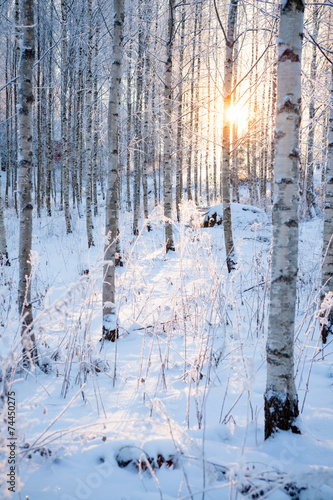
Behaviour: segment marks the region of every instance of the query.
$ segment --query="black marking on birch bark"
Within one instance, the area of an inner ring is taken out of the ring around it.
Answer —
[[[281,13],[284,14],[292,10],[295,10],[300,12],[304,12],[305,6],[305,4],[303,0],[287,0],[285,4],[281,7]]]
[[[119,332],[118,328],[110,330],[104,326],[103,327],[103,332],[102,339],[100,339],[100,341],[104,341],[105,340],[109,341],[114,342],[119,338]]]
[[[272,283],[275,282],[292,283],[294,281],[296,273],[292,273],[292,275],[287,276],[282,274],[273,280],[272,279]]]
[[[287,47],[281,55],[280,55],[278,60],[281,62],[287,61],[288,60],[291,62],[299,62],[300,60],[299,55],[295,53],[292,49],[288,48]]]
[[[27,105],[29,103],[33,103],[35,101],[34,96],[32,93],[31,95],[26,97],[26,101]]]
[[[275,349],[277,348],[271,349],[268,345],[266,348],[267,356],[274,355],[272,356],[277,356],[279,357],[288,359],[291,358],[291,354],[289,352],[285,352],[281,350]]]
[[[286,133],[283,132],[279,130],[280,131],[275,131],[275,139],[277,140],[282,138],[286,136]]]
[[[295,148],[291,150],[288,156],[288,158],[297,158],[298,160],[300,153],[301,152],[297,149]]]
[[[282,178],[278,180],[277,179],[276,184],[285,184],[285,185],[289,184],[293,184],[293,180],[289,178]]]
[[[283,395],[283,399],[278,397],[276,393],[268,397],[266,392],[265,397],[265,439],[269,438],[273,434],[279,430],[290,430],[294,433],[301,434],[300,430],[294,423],[299,414],[298,407],[298,400],[297,395],[295,398],[291,398],[289,394]],[[270,392],[268,389],[268,395]]]
[[[299,114],[300,110],[299,105],[297,104],[291,103],[293,102],[289,99],[287,99],[284,103],[278,106],[277,112],[279,113],[283,113],[283,112]]]
[[[273,205],[273,212],[276,211],[284,211],[291,210],[287,207],[286,207],[282,201],[279,201]]]
[[[18,112],[19,114],[27,116],[29,114],[29,110],[26,108],[22,106],[20,106]]]
[[[288,219],[284,224],[288,227],[298,227],[298,221],[294,219]]]

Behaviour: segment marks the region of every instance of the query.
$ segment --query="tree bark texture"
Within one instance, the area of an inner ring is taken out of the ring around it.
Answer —
[[[166,81],[164,90],[165,108],[164,151],[164,215],[167,219],[165,223],[165,233],[166,251],[175,250],[173,237],[172,216],[172,147],[171,143],[172,101],[172,53],[174,21],[174,0],[169,0],[168,38],[167,41],[166,77]]]
[[[228,111],[230,107],[232,98],[233,60],[234,36],[237,16],[238,0],[231,0],[229,9],[227,38],[226,43],[226,50],[224,70],[224,109],[222,145],[222,185],[223,207],[223,224],[225,243],[227,267],[229,273],[236,267],[233,238],[231,214],[230,189],[230,142],[231,132],[230,122],[228,118]]]
[[[333,292],[333,207],[333,107],[333,69],[332,67],[331,80],[331,89],[330,110],[329,119],[328,152],[326,177],[325,190],[324,215],[323,242],[323,256],[322,279],[322,286],[321,297],[323,301],[325,296],[329,292]],[[328,311],[326,311],[326,317],[324,321],[322,320],[321,330],[323,343],[326,343],[328,335],[333,332],[333,308],[330,306]]]
[[[103,293],[103,339],[114,341],[118,338],[118,333],[115,302],[115,260],[118,224],[118,186],[119,178],[118,173],[119,151],[120,99],[121,69],[123,54],[124,0],[114,0],[113,4],[114,8],[114,26],[113,49],[113,58],[111,72],[110,94],[109,107],[109,153],[110,163],[107,175],[106,213],[105,230],[107,239],[104,252]]]
[[[301,61],[304,6],[303,0],[288,0],[282,3],[278,48],[277,89],[275,177],[273,215],[273,239],[268,337],[266,346],[267,360],[267,382],[265,396],[265,439],[279,429],[299,432],[294,421],[298,415],[298,399],[294,379],[294,331],[296,300],[296,285],[298,258],[298,220],[299,192],[298,186],[299,174],[299,137],[301,102]]]
[[[21,330],[23,349],[23,365],[29,365],[31,361],[38,364],[38,357],[32,325],[33,321],[31,298],[31,258],[32,236],[32,182],[33,156],[33,142],[32,105],[34,101],[33,88],[33,68],[35,53],[34,10],[33,0],[20,0],[20,15],[21,37],[19,68],[18,137],[18,167],[19,171],[18,178],[19,216],[20,225],[19,238],[19,270],[18,303],[19,313],[22,319],[22,326]]]

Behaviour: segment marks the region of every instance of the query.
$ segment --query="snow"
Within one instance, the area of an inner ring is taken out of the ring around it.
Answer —
[[[65,235],[64,213],[55,211],[51,220],[44,215],[34,221],[32,294],[38,348],[45,371],[33,369],[30,374],[20,371],[10,383],[15,393],[17,409],[16,424],[18,443],[17,492],[9,493],[5,484],[8,470],[6,445],[7,429],[3,422],[4,405],[0,443],[0,480],[4,498],[39,500],[97,499],[101,500],[180,499],[232,500],[258,497],[279,500],[291,498],[328,500],[333,498],[333,442],[332,341],[323,347],[319,339],[319,307],[321,224],[318,218],[301,225],[297,325],[295,341],[296,385],[299,397],[301,435],[283,432],[264,442],[265,341],[267,333],[267,315],[271,232],[269,216],[262,210],[248,205],[232,204],[232,215],[238,266],[232,277],[226,271],[222,226],[202,229],[200,216],[191,204],[183,204],[181,224],[174,224],[176,251],[165,255],[162,208],[158,207],[151,216],[152,232],[142,231],[136,240],[131,234],[131,215],[121,213],[121,236],[124,266],[117,269],[117,315],[119,322],[119,338],[116,343],[100,342],[102,331],[103,210],[94,222],[95,247],[88,250],[85,238],[85,221],[73,215],[73,234]],[[19,362],[19,330],[16,308],[18,222],[15,213],[7,210],[6,225],[11,266],[0,268],[0,353],[3,372]],[[207,211],[223,216],[223,208],[219,205]],[[120,461],[130,464],[119,468]],[[88,266],[89,274],[81,274]]]

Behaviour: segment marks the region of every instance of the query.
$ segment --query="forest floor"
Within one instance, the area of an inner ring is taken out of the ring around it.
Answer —
[[[301,225],[295,345],[295,371],[299,399],[301,436],[283,432],[264,442],[263,396],[266,376],[265,351],[269,289],[269,262],[271,239],[271,224],[268,216],[259,209],[233,204],[232,213],[238,267],[231,277],[227,275],[222,226],[202,229],[199,214],[190,203],[184,203],[182,211],[182,221],[173,225],[177,251],[165,255],[162,209],[156,208],[151,217],[152,232],[143,229],[136,240],[131,235],[130,214],[121,214],[121,238],[124,266],[117,268],[117,306],[119,311],[120,337],[116,343],[101,342],[102,316],[101,306],[103,233],[104,215],[95,218],[95,246],[86,250],[85,220],[73,216],[73,234],[65,235],[64,213],[55,211],[51,219],[44,216],[34,221],[32,290],[37,344],[44,371],[18,372],[10,382],[10,389],[15,391],[17,448],[16,493],[9,492],[6,485],[8,469],[7,428],[3,421],[8,406],[2,405],[0,449],[0,496],[17,499],[42,500],[98,499],[105,500],[205,499],[210,500],[266,498],[271,499],[330,500],[333,496],[333,341],[323,348],[319,336],[318,304],[322,232],[320,219],[316,219]],[[19,363],[20,342],[16,300],[17,274],[18,222],[14,210],[5,212],[11,267],[0,268],[0,352],[3,371]]]

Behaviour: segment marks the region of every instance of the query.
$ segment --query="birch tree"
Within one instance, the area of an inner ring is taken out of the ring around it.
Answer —
[[[331,73],[331,97],[330,102],[329,125],[328,148],[328,153],[326,177],[325,190],[324,215],[323,246],[322,288],[322,300],[324,300],[325,296],[328,292],[333,292],[333,206],[333,67]],[[327,339],[329,333],[333,333],[333,309],[330,304],[326,312],[324,322],[322,319],[322,330],[321,334],[323,343],[326,343]]]
[[[296,296],[296,283],[298,259],[298,215],[299,137],[301,102],[301,60],[304,5],[303,0],[284,0],[281,6],[281,16],[278,46],[277,89],[275,173],[273,216],[273,239],[268,337],[266,346],[267,360],[267,382],[265,396],[265,439],[279,429],[299,432],[294,422],[298,414],[298,399],[294,379],[294,331]]]
[[[87,79],[86,83],[87,89],[86,94],[87,116],[87,126],[86,145],[87,155],[86,178],[86,223],[88,247],[94,246],[93,234],[92,229],[93,229],[92,216],[92,184],[93,162],[93,154],[92,117],[93,114],[92,109],[92,95],[93,91],[92,70],[93,39],[92,12],[92,0],[88,0],[88,24],[89,28],[88,37],[88,51],[87,74]]]
[[[4,210],[2,194],[2,178],[1,159],[1,155],[0,158],[0,265],[10,265],[9,258],[8,260],[7,246],[6,235],[4,221]]]
[[[165,105],[165,119],[164,152],[164,216],[166,217],[165,230],[166,252],[170,250],[175,250],[173,236],[173,231],[171,218],[172,216],[172,202],[171,161],[171,132],[172,110],[172,51],[174,23],[174,0],[169,0],[169,8],[168,31],[167,46],[166,69],[166,79],[164,91]]]
[[[309,108],[309,117],[310,127],[308,137],[308,151],[307,158],[306,181],[305,197],[306,199],[306,215],[309,219],[316,215],[319,215],[319,210],[316,201],[314,189],[314,157],[315,121],[315,116],[316,112],[315,105],[315,92],[317,72],[317,46],[314,44],[312,48],[312,54],[310,72],[310,86],[311,96]],[[316,41],[318,37],[319,24],[318,15],[318,6],[313,6],[313,18],[314,28],[313,39]]]
[[[103,338],[106,340],[116,341],[118,334],[115,301],[115,263],[118,222],[118,184],[119,180],[118,171],[119,152],[120,98],[121,70],[123,55],[123,46],[124,0],[114,0],[113,4],[114,10],[113,60],[112,61],[109,106],[109,152],[110,162],[107,175],[106,213],[105,230],[107,238],[104,253],[103,305]]]
[[[18,187],[20,228],[19,233],[19,268],[18,301],[19,313],[22,319],[22,326],[21,330],[23,349],[23,359],[24,365],[29,365],[29,360],[38,363],[37,350],[32,326],[33,320],[31,298],[31,257],[32,235],[32,213],[33,209],[32,200],[33,145],[32,136],[33,129],[32,116],[32,105],[34,101],[33,88],[33,66],[35,54],[34,9],[34,0],[21,0],[20,7],[21,45],[20,49],[19,72],[18,119]]]
[[[67,235],[68,234],[72,233],[69,205],[69,166],[68,143],[67,103],[68,79],[68,55],[67,33],[68,7],[67,0],[61,0],[61,11],[62,27],[63,31],[61,49],[62,68],[61,97],[61,127],[62,147],[63,191],[66,228]]]
[[[228,27],[226,41],[226,51],[224,69],[224,114],[223,125],[222,148],[222,185],[223,207],[223,225],[225,242],[227,266],[229,274],[235,267],[235,260],[231,214],[230,191],[230,122],[227,116],[231,104],[232,94],[233,68],[233,58],[234,38],[237,16],[238,0],[231,0],[229,8],[228,23]]]

